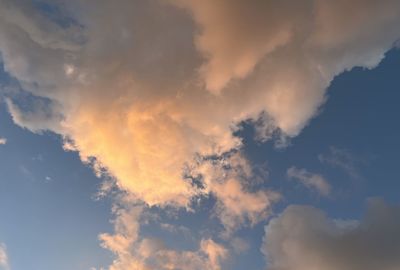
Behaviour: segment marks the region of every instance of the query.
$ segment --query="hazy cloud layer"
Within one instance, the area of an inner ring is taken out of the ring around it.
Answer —
[[[400,208],[388,205],[380,199],[371,199],[368,204],[368,210],[363,220],[358,223],[339,221],[327,217],[325,213],[315,208],[307,206],[290,206],[278,217],[273,219],[265,229],[266,233],[262,250],[267,257],[268,270],[303,270],[316,269],[333,270],[337,269],[350,270],[394,270],[400,268],[400,228]]]

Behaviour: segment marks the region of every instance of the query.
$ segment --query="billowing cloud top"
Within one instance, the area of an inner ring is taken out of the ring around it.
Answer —
[[[198,153],[202,156],[218,155],[240,148],[241,142],[231,134],[236,124],[247,119],[257,119],[262,111],[269,116],[262,119],[261,138],[269,137],[274,129],[279,130],[283,136],[295,136],[323,103],[325,90],[333,77],[344,70],[357,66],[373,67],[400,36],[399,23],[399,2],[394,0],[376,1],[336,1],[318,0],[302,2],[294,1],[181,1],[119,1],[118,5],[107,1],[81,1],[55,2],[60,14],[46,15],[46,10],[26,1],[1,0],[0,49],[5,69],[18,80],[22,88],[37,98],[32,101],[32,109],[28,111],[15,102],[15,95],[8,98],[7,104],[15,122],[33,131],[50,130],[65,136],[67,146],[78,150],[84,161],[93,162],[116,178],[119,186],[151,205],[174,204],[187,207],[191,198],[201,192],[182,177],[184,168]]]
[[[279,198],[278,194],[265,190],[252,190],[248,180],[252,178],[251,167],[240,153],[242,142],[232,134],[240,122],[249,119],[257,122],[257,138],[265,140],[278,135],[282,138],[296,136],[314,115],[325,100],[325,90],[336,75],[355,66],[375,67],[400,36],[400,2],[396,0],[340,0],[274,1],[252,0],[175,0],[65,1],[59,0],[48,3],[55,6],[51,11],[35,2],[0,0],[0,51],[5,70],[15,79],[20,89],[5,93],[6,103],[15,123],[34,132],[49,130],[61,135],[65,141],[65,149],[78,151],[82,160],[92,165],[98,174],[111,175],[119,188],[147,205],[185,207],[189,209],[194,198],[210,194],[216,198],[218,215],[228,234],[244,224],[254,224],[268,215],[270,204]],[[224,249],[210,240],[204,239],[196,256],[207,257],[213,268],[226,254]],[[120,247],[131,242],[104,236],[107,247],[121,254]],[[144,252],[149,249],[163,250],[158,243],[142,242]],[[309,184],[329,194],[328,187],[319,180]]]

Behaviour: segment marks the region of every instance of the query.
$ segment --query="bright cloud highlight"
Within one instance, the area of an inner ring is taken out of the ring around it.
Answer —
[[[212,237],[200,238],[197,250],[176,250],[168,248],[161,240],[142,237],[140,231],[142,213],[149,207],[183,209],[196,212],[196,202],[210,197],[215,200],[211,211],[223,228],[217,233],[220,239],[228,240],[241,228],[254,226],[269,217],[273,204],[282,198],[279,193],[256,184],[252,166],[243,153],[243,141],[235,135],[244,120],[257,125],[257,139],[261,141],[277,137],[282,141],[295,137],[317,113],[327,98],[325,91],[335,76],[354,67],[374,68],[382,59],[385,52],[393,47],[400,37],[400,2],[396,0],[337,0],[278,1],[244,0],[167,0],[133,0],[107,1],[59,0],[49,3],[59,8],[62,21],[46,16],[45,11],[30,1],[0,0],[0,51],[5,70],[19,86],[3,96],[14,123],[37,134],[49,130],[63,137],[65,150],[77,151],[82,161],[91,166],[98,175],[111,179],[120,192],[130,199],[116,202],[114,227],[115,234],[101,234],[102,246],[115,253],[116,259],[110,269],[218,269],[229,256],[229,249]],[[323,177],[300,169],[290,168],[287,175],[326,196],[330,194],[331,187]],[[274,269],[291,270],[292,264],[281,266],[280,252],[268,251],[277,263]],[[293,263],[299,258],[297,247],[304,243],[294,241]],[[325,229],[327,221],[317,215]],[[315,210],[305,210],[313,219]]]

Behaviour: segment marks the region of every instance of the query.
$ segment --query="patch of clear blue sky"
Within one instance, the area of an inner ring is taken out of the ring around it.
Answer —
[[[285,198],[273,208],[277,215],[289,204],[309,204],[321,208],[334,218],[358,218],[363,213],[366,197],[379,196],[398,204],[399,176],[400,124],[399,120],[400,80],[398,73],[400,66],[400,51],[392,50],[378,67],[372,70],[356,68],[337,77],[329,88],[328,93],[329,98],[319,114],[287,148],[275,149],[272,143],[261,144],[254,141],[251,127],[246,126],[241,133],[245,142],[245,152],[253,164],[266,164],[269,175],[265,186],[280,192]],[[109,200],[94,201],[92,197],[101,183],[86,166],[81,163],[77,154],[63,151],[60,138],[52,133],[37,135],[13,125],[4,104],[0,105],[0,137],[8,138],[8,144],[0,146],[0,241],[7,244],[13,270],[71,270],[87,270],[93,266],[107,266],[112,258],[109,252],[99,247],[98,234],[112,231]],[[228,263],[227,269],[263,269],[264,261],[259,249],[262,241],[264,222],[251,230],[238,231],[240,235],[250,242],[251,248],[247,253],[236,257],[234,265]],[[320,197],[287,179],[286,172],[292,165],[324,176],[333,187],[332,197],[328,198]],[[214,222],[207,219],[212,201],[205,202],[198,214],[180,214],[178,219],[166,218],[167,222],[201,230],[218,227]],[[318,155],[329,155],[331,147],[344,150],[351,154],[359,177],[354,177],[337,167],[319,161]],[[181,248],[195,248],[195,242],[178,234],[171,234],[161,230],[156,221],[143,228],[143,235],[164,238],[169,245]],[[0,74],[0,80],[4,85],[11,81],[5,74]]]
[[[35,270],[58,269],[63,270],[78,269],[89,269],[93,266],[107,265],[112,258],[109,252],[99,247],[98,234],[112,230],[109,222],[110,216],[110,204],[109,200],[95,201],[91,198],[96,191],[100,182],[93,174],[91,170],[81,163],[77,154],[64,151],[61,146],[61,141],[59,137],[49,133],[38,135],[22,129],[14,125],[3,103],[0,109],[0,136],[7,138],[7,145],[0,145],[0,242],[6,243],[13,270]]]

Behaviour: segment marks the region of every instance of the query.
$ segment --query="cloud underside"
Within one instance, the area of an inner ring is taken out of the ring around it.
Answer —
[[[257,119],[263,111],[269,116],[262,118],[265,134],[260,134],[259,138],[271,136],[272,130],[279,130],[285,136],[296,136],[324,101],[325,90],[334,76],[355,66],[374,67],[400,35],[398,27],[399,1],[333,1],[315,0],[300,4],[295,1],[221,1],[183,1],[173,0],[162,3],[158,1],[122,1],[117,5],[104,0],[93,4],[77,0],[62,4],[67,15],[68,8],[86,10],[87,14],[71,19],[66,26],[48,18],[28,4],[17,6],[10,1],[2,0],[0,34],[0,48],[5,70],[17,79],[24,90],[45,101],[35,101],[29,111],[23,110],[11,95],[7,103],[15,122],[33,131],[50,130],[65,136],[68,146],[78,150],[83,161],[92,162],[93,156],[98,169],[102,167],[116,179],[120,188],[131,192],[150,205],[174,204],[186,207],[198,191],[182,178],[183,167],[192,161],[195,155],[218,155],[241,147],[241,142],[231,134],[239,122],[248,119]]]
[[[264,239],[263,251],[267,256],[268,270],[302,270],[317,269],[332,270],[336,269],[351,270],[373,270],[377,269],[388,270],[399,269],[400,265],[400,239],[399,235],[400,221],[400,209],[388,205],[379,199],[371,199],[368,204],[368,210],[364,219],[359,222],[351,221],[335,220],[328,218],[324,212],[315,208],[306,206],[290,206],[277,218],[273,219],[266,228],[266,235]]]
[[[226,238],[242,226],[253,225],[268,216],[271,203],[279,199],[279,194],[263,189],[254,191],[251,181],[254,175],[248,162],[240,153],[242,143],[233,133],[241,121],[250,119],[257,123],[257,139],[266,140],[277,134],[283,138],[296,136],[318,110],[325,100],[325,90],[335,76],[355,66],[375,67],[400,36],[400,2],[396,0],[375,1],[371,0],[340,0],[278,1],[204,0],[134,1],[122,0],[117,3],[109,1],[52,1],[52,5],[60,5],[57,16],[51,16],[28,1],[0,0],[0,51],[5,70],[15,79],[22,90],[6,93],[6,104],[15,123],[34,132],[52,131],[63,136],[65,149],[78,151],[82,161],[92,165],[97,173],[111,176],[120,190],[149,206],[192,207],[193,197],[212,196],[216,202],[214,213],[223,225]],[[175,256],[205,259],[208,264],[216,265],[226,256],[213,240],[204,239],[199,244],[199,250],[192,253],[176,255],[163,248],[156,251],[171,262]],[[124,239],[117,240],[103,236],[104,245],[117,253],[121,261],[125,256],[114,244],[123,245]],[[28,101],[21,99],[21,92],[31,94]],[[135,241],[125,243],[129,251]],[[193,179],[199,180],[201,184],[194,184]]]

